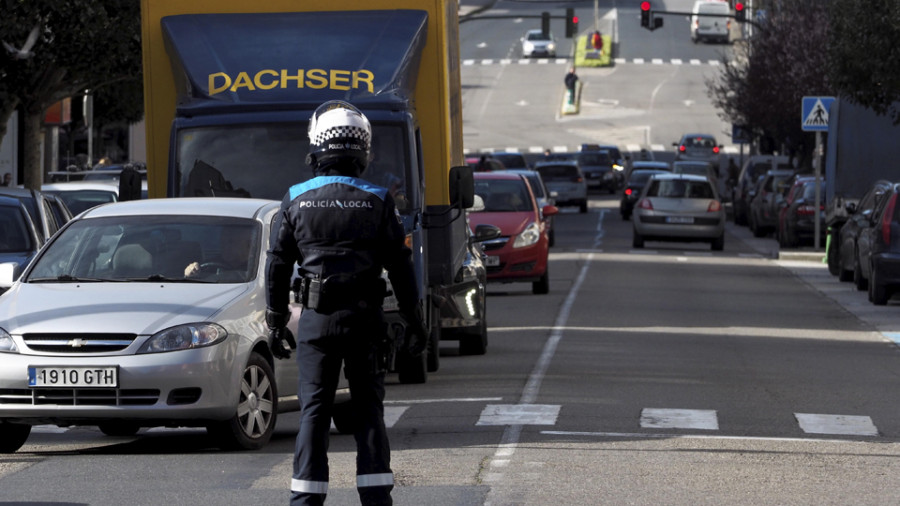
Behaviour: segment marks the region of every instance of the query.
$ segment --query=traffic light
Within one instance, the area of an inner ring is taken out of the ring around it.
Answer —
[[[550,31],[550,12],[542,12],[542,22],[541,27],[542,31],[542,35],[544,39],[549,39]]]
[[[745,6],[743,2],[737,1],[734,6],[735,12],[735,20],[739,22],[746,22],[746,15]]]
[[[641,8],[641,27],[646,28],[652,30],[650,22],[650,1],[643,1],[640,6]]]
[[[565,34],[566,38],[571,38],[577,35],[578,28],[577,26],[578,22],[578,17],[574,13],[574,8],[566,8],[566,29]]]

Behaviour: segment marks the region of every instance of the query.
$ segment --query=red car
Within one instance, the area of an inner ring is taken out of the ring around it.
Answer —
[[[476,194],[483,201],[484,209],[469,214],[469,223],[473,231],[480,223],[500,227],[501,234],[499,238],[483,242],[488,282],[531,282],[533,294],[545,294],[549,292],[548,256],[549,252],[549,235],[543,218],[558,214],[556,206],[548,205],[539,208],[529,185],[524,177],[517,173],[474,173]]]

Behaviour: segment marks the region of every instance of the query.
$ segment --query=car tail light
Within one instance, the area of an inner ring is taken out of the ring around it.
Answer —
[[[894,193],[891,197],[887,204],[887,207],[883,215],[881,226],[882,230],[882,237],[884,244],[889,245],[891,244],[891,226],[893,219],[896,202],[898,193]]]
[[[686,146],[684,145],[680,145],[679,147],[679,151],[681,152],[685,152],[686,150]]]
[[[633,191],[631,188],[627,188],[624,190],[624,194],[627,196],[628,196],[632,195]]]
[[[721,204],[718,200],[715,200],[711,201],[708,207],[707,212],[718,212],[722,209]]]
[[[714,146],[713,149],[713,153],[718,154],[719,152],[720,151],[718,146]]]
[[[574,177],[573,180],[574,182],[579,183],[583,181],[583,178],[581,177]]]
[[[652,210],[654,209],[652,203],[649,199],[645,198],[638,203],[638,207],[642,209],[648,210]]]

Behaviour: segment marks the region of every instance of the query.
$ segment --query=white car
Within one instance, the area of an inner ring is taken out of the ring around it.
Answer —
[[[717,41],[728,44],[730,38],[731,19],[725,16],[731,15],[731,9],[729,3],[721,0],[698,0],[693,6],[690,26],[691,34],[691,39],[695,44],[699,41]]]
[[[118,184],[111,181],[107,182],[101,181],[93,182],[74,181],[70,182],[45,183],[41,187],[41,191],[59,196],[65,203],[73,215],[78,215],[83,211],[98,205],[118,201]]]
[[[204,426],[222,448],[258,449],[270,439],[279,411],[298,408],[296,360],[276,360],[271,355],[265,316],[265,254],[272,222],[281,203],[256,199],[188,198],[139,200],[102,205],[89,209],[68,223],[41,251],[18,280],[13,284],[10,264],[0,264],[0,285],[12,286],[0,299],[0,453],[14,452],[25,443],[33,425],[95,425],[108,435],[135,435],[142,426]],[[292,307],[291,329],[295,331],[299,307]]]
[[[552,34],[544,35],[541,29],[534,29],[528,31],[521,40],[521,49],[523,58],[538,56],[556,57],[556,40]]]

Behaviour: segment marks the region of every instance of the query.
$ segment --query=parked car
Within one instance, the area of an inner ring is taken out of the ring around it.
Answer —
[[[857,204],[849,204],[848,210],[849,214],[847,220],[840,228],[837,244],[832,246],[838,248],[839,281],[855,281],[862,283],[861,274],[857,265],[857,240],[862,229],[868,227],[871,223],[873,212],[892,185],[888,180],[879,180],[870,187]]]
[[[584,175],[576,161],[566,161],[548,162],[542,161],[535,164],[535,170],[540,173],[549,191],[555,194],[556,207],[569,206],[577,206],[582,214],[587,212],[587,186]]]
[[[521,38],[521,47],[522,57],[525,58],[540,56],[555,57],[557,48],[556,45],[556,40],[552,33],[545,35],[541,29],[532,29],[527,31],[525,35]]]
[[[12,270],[11,276],[13,280],[17,279],[43,244],[41,237],[30,215],[22,202],[12,197],[0,196],[0,264],[8,264],[8,269]],[[6,288],[0,286],[0,293],[6,292]]]
[[[514,152],[496,152],[491,155],[493,159],[501,162],[506,169],[529,169],[530,167],[525,157],[522,153]]]
[[[72,214],[62,199],[56,195],[44,193],[40,191],[22,188],[0,187],[0,196],[7,196],[15,198],[22,202],[28,211],[37,229],[43,244],[60,228],[72,218]]]
[[[658,174],[652,176],[643,190],[633,212],[633,248],[643,248],[646,241],[657,241],[710,242],[712,250],[722,250],[724,246],[724,232],[725,212],[717,191],[708,179],[699,176],[668,174]]]
[[[820,178],[820,203],[817,211],[815,203],[816,178],[812,176],[803,176],[796,178],[786,194],[780,207],[776,237],[781,247],[792,248],[804,243],[813,243],[815,235],[815,224],[818,215],[820,226],[820,238],[825,236],[824,216],[825,206],[825,180]]]
[[[900,194],[900,184],[894,183],[887,190],[873,212],[870,226],[861,229],[858,240],[858,260],[862,268],[861,273],[866,280],[869,300],[876,305],[884,305],[900,288],[900,206],[897,201]]]
[[[451,287],[441,287],[439,295],[445,300],[440,307],[441,328],[439,340],[458,341],[459,355],[482,355],[486,353],[488,342],[488,333],[486,317],[487,296],[486,295],[487,271],[483,260],[484,256],[482,242],[500,237],[502,231],[494,225],[482,224],[473,229],[469,228],[469,241],[465,260]],[[484,209],[483,200],[476,195],[474,206],[467,210],[467,215]]]
[[[620,214],[623,220],[630,220],[634,206],[638,199],[644,187],[652,175],[669,173],[669,171],[658,169],[645,169],[639,168],[632,171],[625,185],[620,203]]]
[[[697,133],[689,133],[683,135],[679,141],[672,144],[676,147],[676,156],[675,160],[706,161],[718,165],[721,146],[717,142],[714,136],[709,134]]]
[[[484,210],[469,214],[469,224],[473,232],[478,235],[480,225],[493,225],[501,229],[501,237],[482,242],[487,270],[488,282],[531,282],[533,294],[545,294],[549,292],[549,237],[541,216],[552,216],[558,212],[555,206],[548,205],[539,210],[531,188],[522,175],[507,173],[475,173],[475,193],[484,203]]]
[[[534,170],[513,170],[507,169],[505,172],[515,173],[523,175],[530,185],[538,205],[538,209],[542,210],[546,205],[555,206],[556,204],[555,198],[547,188],[539,172]],[[542,217],[547,227],[549,239],[549,247],[555,246],[554,216],[543,216],[543,212],[541,211]]]
[[[734,219],[734,223],[738,225],[745,225],[749,224],[750,203],[755,194],[755,187],[760,177],[764,176],[767,171],[775,169],[794,169],[788,157],[772,155],[754,155],[749,157],[742,167],[732,191],[732,200]]]
[[[265,258],[271,226],[281,204],[258,199],[186,198],[140,200],[95,207],[79,215],[56,234],[14,284],[7,264],[0,265],[0,286],[12,287],[0,298],[0,447],[1,452],[13,452],[25,443],[33,424],[96,425],[108,435],[134,435],[141,427],[168,426],[204,427],[222,448],[257,449],[270,440],[279,412],[297,408],[297,361],[272,359],[265,317]],[[298,307],[292,307],[291,330],[296,331]],[[196,261],[199,271],[185,269]]]
[[[617,190],[619,185],[614,168],[614,163],[608,151],[602,150],[596,151],[582,151],[575,154],[574,158],[584,174],[588,189],[605,190],[612,194]]]
[[[55,195],[61,198],[73,215],[77,215],[86,210],[99,205],[118,201],[118,185],[110,182],[95,182],[73,181],[69,182],[49,183],[42,185],[41,191],[45,193]]]
[[[794,175],[794,170],[769,170],[758,184],[755,194],[750,203],[750,210],[749,227],[755,237],[762,237],[776,230],[778,223],[778,212],[782,201],[789,186],[788,180]]]

